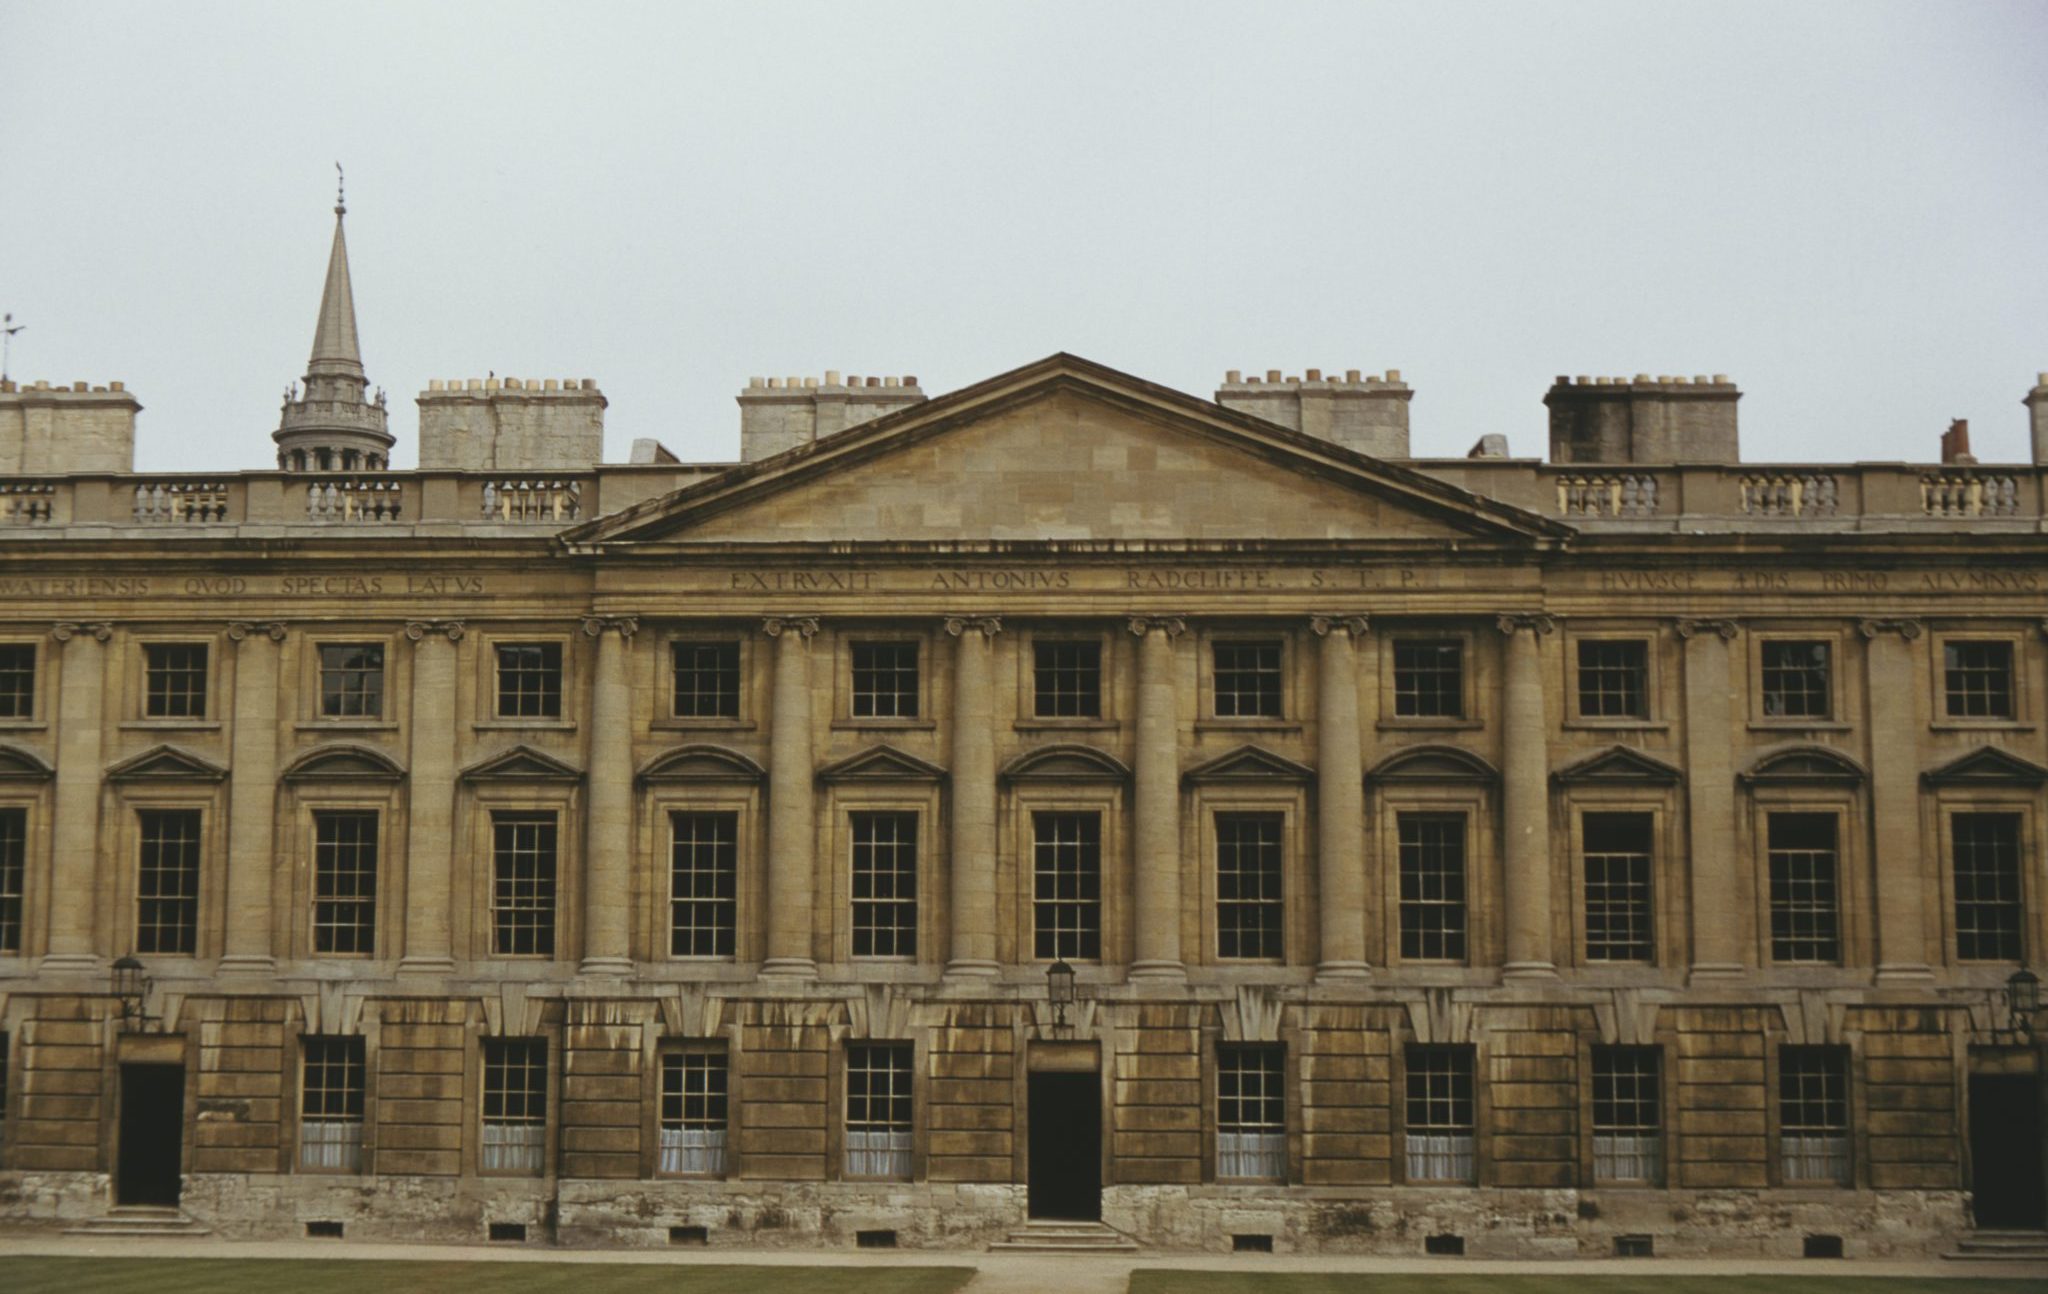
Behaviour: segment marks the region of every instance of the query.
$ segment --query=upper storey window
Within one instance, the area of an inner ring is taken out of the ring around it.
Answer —
[[[505,643],[497,645],[497,715],[501,718],[532,718],[559,719],[562,713],[562,647],[560,643]]]
[[[26,857],[27,817],[25,808],[0,809],[0,955],[15,955],[21,952],[23,919],[23,894]]]
[[[1463,718],[1463,645],[1457,641],[1396,641],[1394,645],[1394,710],[1397,718]]]
[[[1577,644],[1577,693],[1580,718],[1592,719],[1648,719],[1648,644],[1641,640],[1610,640],[1582,639]]]
[[[1215,715],[1220,718],[1279,718],[1283,716],[1282,645],[1277,641],[1219,641],[1214,644],[1213,690]]]
[[[851,712],[854,718],[912,719],[919,716],[919,644],[908,641],[856,643],[851,644],[852,674]]]
[[[1946,713],[1949,718],[1988,718],[2009,719],[2015,716],[2013,646],[2009,641],[1950,640],[1943,645]]]
[[[1957,813],[1950,818],[1957,955],[1958,959],[2020,961],[2023,950],[2024,909],[2021,892],[2021,819],[2018,813]]]
[[[683,641],[672,644],[673,717],[692,719],[738,719],[740,714],[740,644],[735,641]]]
[[[323,718],[372,719],[382,718],[384,687],[384,649],[382,644],[322,644],[319,649],[320,693],[320,713]]]
[[[1095,718],[1101,716],[1101,646],[1099,642],[1038,641],[1034,645],[1034,716],[1040,718]]]
[[[35,682],[37,649],[32,643],[0,644],[0,719],[28,719],[34,716]]]
[[[1832,813],[1791,812],[1770,814],[1767,823],[1771,947],[1773,961],[1833,963],[1840,958],[1838,874],[1838,818]]]
[[[150,718],[204,718],[206,714],[208,674],[208,646],[202,643],[165,643],[145,645],[145,715]]]
[[[1761,662],[1764,714],[1766,718],[1829,718],[1831,705],[1830,644],[1818,641],[1767,641],[1761,645]]]

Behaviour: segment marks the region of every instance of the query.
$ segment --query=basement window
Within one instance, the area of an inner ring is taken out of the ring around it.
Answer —
[[[527,1229],[524,1224],[516,1223],[493,1222],[488,1224],[487,1237],[491,1242],[502,1242],[523,1243],[527,1237]]]
[[[708,1227],[699,1225],[674,1225],[669,1228],[668,1233],[669,1242],[673,1245],[708,1245]]]
[[[340,1239],[344,1237],[345,1225],[342,1221],[326,1220],[309,1220],[304,1225],[305,1235],[309,1238],[329,1238]]]
[[[1442,1256],[1462,1256],[1465,1251],[1464,1237],[1458,1234],[1442,1233],[1425,1237],[1425,1254]]]
[[[1271,1253],[1274,1249],[1272,1234],[1237,1234],[1232,1236],[1232,1252],[1248,1252]]]
[[[1654,1257],[1654,1240],[1650,1235],[1636,1235],[1617,1235],[1614,1239],[1614,1256],[1619,1257]]]
[[[1838,1235],[1822,1234],[1808,1234],[1803,1239],[1803,1256],[1807,1258],[1838,1259],[1844,1257],[1844,1246],[1842,1237]]]
[[[894,1230],[878,1230],[861,1230],[856,1232],[856,1243],[858,1248],[898,1248],[898,1233]]]

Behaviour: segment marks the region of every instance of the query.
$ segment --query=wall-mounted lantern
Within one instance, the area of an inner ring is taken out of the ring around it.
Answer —
[[[2041,984],[2039,977],[2031,971],[2023,967],[2008,977],[2005,990],[2006,1002],[2013,1029],[2029,1040],[2033,1035],[2033,1015],[2040,1008]]]
[[[1064,1027],[1066,1023],[1066,1009],[1076,998],[1076,972],[1070,964],[1061,959],[1051,964],[1047,970],[1048,998],[1054,1009],[1056,1027]]]
[[[152,1018],[146,1011],[149,980],[143,965],[134,955],[124,955],[112,964],[112,989],[120,1007],[120,1019],[123,1030],[134,1031],[144,1030]]]

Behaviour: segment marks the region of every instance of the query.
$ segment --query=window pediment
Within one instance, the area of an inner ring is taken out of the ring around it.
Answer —
[[[1131,771],[1112,756],[1096,748],[1075,744],[1060,744],[1036,748],[1022,753],[1007,764],[998,775],[1004,781],[1128,781]]]
[[[644,764],[636,778],[641,783],[709,782],[754,784],[762,781],[766,774],[761,766],[740,752],[715,744],[701,743],[682,746],[659,754]]]
[[[1252,781],[1307,781],[1313,778],[1315,770],[1255,745],[1245,745],[1191,769],[1183,775],[1183,781],[1189,784]]]
[[[106,779],[113,782],[196,781],[219,782],[226,778],[228,770],[187,751],[168,745],[160,745],[113,765],[107,770]]]
[[[2048,780],[2048,769],[1992,746],[1983,746],[1921,776],[1927,786],[1962,785],[2010,785],[2039,786]]]
[[[1459,747],[1444,745],[1423,745],[1403,749],[1385,759],[1368,772],[1366,781],[1381,783],[1497,783],[1499,775],[1494,767],[1478,755]]]
[[[382,752],[372,747],[354,744],[322,745],[306,752],[290,764],[281,774],[281,780],[288,782],[324,780],[351,781],[399,781],[405,777],[404,769]]]
[[[460,777],[463,781],[494,780],[536,782],[556,782],[581,780],[582,772],[570,765],[530,746],[519,745],[474,764],[461,772]]]
[[[1683,780],[1683,774],[1678,768],[1643,752],[1626,746],[1615,745],[1556,771],[1552,775],[1554,781],[1562,785],[1593,783],[1671,786]]]
[[[1858,763],[1836,751],[1824,747],[1806,746],[1782,750],[1763,755],[1737,777],[1747,785],[1787,784],[1792,785],[1857,785],[1866,781],[1866,773]]]
[[[0,781],[46,781],[54,776],[54,770],[39,757],[27,749],[9,745],[0,745]]]
[[[891,746],[885,744],[875,746],[817,770],[817,779],[822,782],[897,781],[943,781],[947,775],[945,770]]]

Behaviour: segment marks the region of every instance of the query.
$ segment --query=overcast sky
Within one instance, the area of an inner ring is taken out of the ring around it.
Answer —
[[[348,228],[365,366],[390,395],[399,466],[413,463],[414,395],[434,376],[594,376],[608,396],[607,459],[653,435],[690,460],[737,456],[737,393],[749,375],[914,374],[936,395],[1063,349],[1207,397],[1226,369],[1400,369],[1414,388],[1415,453],[1456,455],[1496,431],[1522,456],[1544,450],[1543,392],[1554,374],[1728,373],[1740,384],[1743,449],[1750,459],[1931,459],[1950,417],[1968,417],[1986,462],[2026,458],[2024,394],[2048,363],[2048,3],[1112,4],[119,4],[0,0],[0,308],[16,314],[15,378],[125,380],[144,402],[137,461],[146,468],[268,467],[281,390],[305,370],[333,217],[334,160],[348,167]]]

